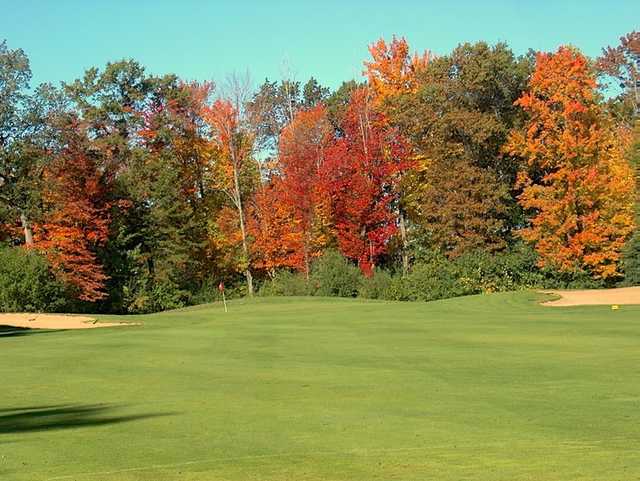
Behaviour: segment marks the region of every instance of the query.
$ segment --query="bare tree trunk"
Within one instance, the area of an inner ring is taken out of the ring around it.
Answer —
[[[304,261],[305,275],[306,281],[309,281],[310,273],[310,268],[309,255],[307,243],[305,243],[304,250]]]
[[[32,246],[34,242],[33,241],[33,235],[31,227],[26,216],[22,211],[20,215],[21,224],[23,228],[24,232],[25,244],[28,246]]]
[[[407,233],[405,216],[404,212],[401,208],[399,211],[399,225],[401,237],[402,247],[401,255],[402,257],[402,263],[403,277],[406,277],[408,274],[409,265],[408,248],[408,238]]]
[[[253,280],[249,265],[249,256],[243,209],[237,169],[234,164],[233,175],[234,173],[234,185],[236,205],[238,211],[240,228],[241,232],[243,253],[247,266],[245,270],[245,275],[247,286],[248,294],[251,298],[253,295]]]

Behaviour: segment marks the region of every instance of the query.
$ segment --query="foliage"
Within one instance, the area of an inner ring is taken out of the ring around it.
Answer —
[[[640,114],[640,32],[634,31],[625,35],[620,38],[620,44],[615,47],[607,47],[602,49],[602,54],[596,61],[596,67],[601,75],[607,80],[615,82],[621,93],[620,96],[623,103],[630,107],[632,116],[637,118]],[[607,83],[607,88],[610,84],[611,83]]]
[[[301,268],[303,262],[302,255],[304,251],[303,242],[304,234],[301,229],[300,224],[291,205],[287,200],[287,193],[282,181],[274,181],[258,191],[255,196],[253,208],[249,217],[249,231],[253,238],[252,249],[255,268],[266,272],[272,278],[277,268]]]
[[[382,114],[373,110],[369,91],[365,88],[354,91],[349,108],[343,120],[344,136],[337,139],[327,153],[323,169],[324,191],[331,200],[331,211],[339,248],[344,255],[357,262],[364,274],[369,274],[381,255],[385,253],[390,239],[397,230],[397,211],[395,207],[399,197],[395,188],[399,173],[409,166],[407,149],[403,138],[385,122]]]
[[[325,103],[327,111],[328,118],[332,126],[337,134],[342,134],[341,126],[344,120],[344,117],[349,106],[354,91],[366,85],[353,80],[342,82],[339,88],[334,91],[328,98]]]
[[[392,121],[411,142],[417,160],[416,167],[405,176],[402,185],[402,204],[417,231],[416,235],[433,247],[437,248],[453,258],[469,250],[483,249],[494,251],[503,248],[510,239],[510,230],[520,222],[516,204],[510,194],[518,167],[518,159],[500,152],[511,128],[519,123],[519,109],[513,105],[525,86],[531,63],[527,58],[516,59],[506,45],[498,44],[492,47],[483,42],[459,45],[451,54],[432,60],[418,76],[415,91],[388,98],[384,108]]]
[[[387,97],[417,90],[417,76],[426,68],[432,57],[431,53],[427,51],[420,55],[416,53],[411,57],[407,41],[403,38],[398,38],[394,36],[388,45],[382,38],[368,47],[373,60],[364,63],[366,68],[365,73],[368,78],[369,85],[373,90],[378,101],[383,101]]]
[[[459,282],[454,264],[439,252],[432,252],[431,254],[420,260],[413,266],[411,271],[407,276],[396,277],[387,291],[387,298],[392,300],[413,301],[430,301],[474,293],[472,289],[468,288]]]
[[[523,156],[528,166],[519,173],[517,185],[522,191],[517,200],[529,215],[530,224],[519,232],[524,239],[534,244],[540,256],[539,265],[567,272],[587,272],[595,278],[609,279],[619,276],[618,262],[621,250],[633,227],[632,202],[633,178],[624,154],[620,133],[605,116],[597,101],[594,78],[585,57],[573,49],[562,47],[554,54],[538,54],[529,89],[517,102],[530,116],[524,129],[514,132],[507,146],[508,153]]]
[[[336,250],[326,250],[324,254],[313,263],[310,278],[311,285],[315,295],[323,296],[346,297],[354,297],[357,295],[361,277],[360,271],[349,260],[344,257]]]
[[[465,253],[454,261],[459,283],[463,285],[468,292],[475,293],[483,293],[500,292],[540,287],[544,286],[544,278],[536,267],[537,256],[534,250],[525,245],[517,245],[509,251],[497,253],[492,255],[483,250]]]
[[[297,261],[291,266],[304,271],[308,276],[311,262],[329,242],[332,236],[330,203],[324,194],[322,181],[325,175],[324,165],[331,140],[331,127],[327,118],[327,111],[322,105],[298,112],[289,126],[281,134],[278,166],[281,182],[277,177],[275,181],[280,187],[282,194],[277,201],[283,204],[291,213],[293,218],[288,227],[298,234],[300,243]]]
[[[302,83],[287,75],[253,89],[248,77],[231,76],[223,85],[184,81],[174,74],[152,75],[136,60],[123,60],[88,69],[79,79],[57,86],[30,86],[31,72],[26,53],[0,42],[0,242],[44,253],[49,270],[63,287],[68,308],[105,312],[145,313],[219,299],[218,282],[225,281],[229,297],[253,294],[255,282],[262,294],[294,294],[422,300],[531,287],[600,286],[638,282],[638,219],[632,219],[638,193],[625,153],[637,171],[637,132],[631,132],[637,115],[637,32],[631,32],[593,63],[573,48],[516,57],[506,44],[464,43],[438,58],[428,52],[413,54],[403,36],[371,43],[363,81],[350,80],[332,92],[313,77]],[[612,98],[611,81],[621,86],[622,95]]]
[[[624,284],[630,286],[635,286],[640,285],[640,230],[636,229],[636,230],[628,242],[623,251],[623,256],[622,265],[624,272]]]
[[[302,87],[299,81],[284,79],[279,82],[266,80],[258,88],[247,105],[248,112],[255,130],[257,145],[271,155],[277,152],[281,133],[294,119],[300,111],[312,109],[322,103],[328,98],[330,91],[327,87],[321,86],[315,78],[311,77]]]
[[[371,276],[362,277],[358,291],[358,297],[370,299],[390,299],[391,297],[389,291],[394,280],[392,276],[386,271],[380,269],[376,269]]]
[[[104,288],[107,277],[95,251],[107,242],[110,220],[110,205],[107,199],[108,186],[110,173],[102,170],[99,157],[95,158],[87,148],[85,134],[80,126],[71,125],[67,132],[67,147],[50,163],[45,172],[46,187],[43,196],[48,215],[46,222],[40,226],[36,234],[35,246],[46,254],[54,270],[63,282],[74,286],[79,300],[93,302],[107,297]]]
[[[313,284],[302,273],[285,270],[279,270],[272,278],[265,281],[262,285],[259,292],[260,296],[308,296],[313,295],[315,290]]]
[[[55,278],[46,259],[35,250],[16,247],[0,247],[0,312],[55,312],[63,310],[69,306],[67,287]]]
[[[215,152],[213,157],[214,161],[215,188],[224,194],[230,202],[231,207],[236,213],[238,227],[240,236],[239,241],[240,253],[238,265],[243,267],[249,295],[253,295],[253,276],[250,263],[251,256],[247,228],[247,198],[256,183],[255,159],[253,157],[254,139],[252,133],[247,127],[245,107],[240,100],[244,92],[237,90],[233,99],[225,98],[219,98],[210,106],[203,110],[203,115],[212,132],[212,141]],[[232,244],[227,243],[227,247],[233,248]]]
[[[52,126],[61,110],[60,92],[49,85],[42,85],[30,90],[31,72],[27,55],[20,49],[10,50],[4,41],[0,43],[0,230],[5,237],[33,245],[33,226],[41,217],[41,197],[43,168],[55,139]],[[19,223],[20,229],[15,228]]]

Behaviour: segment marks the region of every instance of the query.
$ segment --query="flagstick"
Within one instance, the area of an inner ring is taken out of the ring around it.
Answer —
[[[228,312],[227,307],[225,294],[223,289],[222,291],[222,294],[224,306],[225,312],[226,313]]]

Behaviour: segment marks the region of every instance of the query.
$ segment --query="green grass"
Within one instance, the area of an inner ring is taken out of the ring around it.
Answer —
[[[131,318],[144,321],[144,326],[77,331],[31,332],[0,336],[0,479],[8,481],[161,481],[464,480],[640,480],[640,306],[557,308],[539,306],[535,292],[461,298],[424,304],[313,298],[267,299],[233,302],[227,315],[218,304]]]

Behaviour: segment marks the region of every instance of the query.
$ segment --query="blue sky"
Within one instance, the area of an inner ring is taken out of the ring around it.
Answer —
[[[360,76],[363,62],[368,56],[367,45],[382,36],[390,38],[393,33],[405,36],[413,49],[429,49],[439,54],[447,53],[460,42],[483,40],[490,42],[506,41],[518,55],[529,49],[552,50],[561,44],[571,43],[590,55],[598,55],[602,46],[616,43],[621,34],[640,29],[640,0],[582,1],[500,1],[496,0],[474,1],[333,1],[193,1],[131,0],[71,1],[0,0],[0,39],[7,39],[10,48],[22,47],[30,57],[35,83],[68,81],[81,76],[85,69],[123,58],[135,58],[154,74],[173,72],[186,79],[221,81],[228,73],[249,71],[256,84],[267,78],[280,78],[283,71],[288,70],[300,81],[313,75],[322,83],[335,88],[343,80]]]

